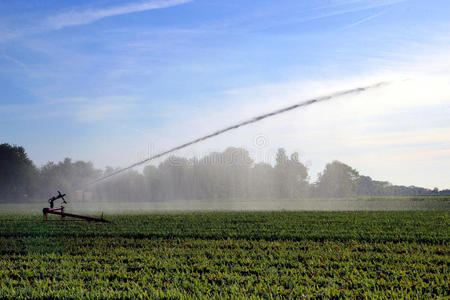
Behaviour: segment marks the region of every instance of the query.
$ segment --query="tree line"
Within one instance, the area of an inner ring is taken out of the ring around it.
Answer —
[[[255,163],[251,158],[248,151],[242,148],[230,147],[222,152],[214,152],[200,158],[185,158],[171,155],[157,166],[147,165],[142,172],[131,170],[89,187],[85,186],[88,182],[117,170],[111,167],[102,170],[96,169],[91,162],[73,161],[69,158],[57,163],[49,162],[39,168],[30,160],[23,147],[0,143],[0,202],[35,201],[50,197],[57,190],[68,192],[73,196],[86,201],[157,201],[190,199],[194,200],[247,199],[288,199],[350,197],[361,195],[367,196],[406,195],[450,195],[450,190],[429,189],[412,186],[397,186],[385,181],[377,181],[367,176],[360,175],[358,171],[339,161],[328,163],[315,182],[310,182],[308,169],[300,160],[298,153],[287,154],[283,147],[278,150],[275,164]]]

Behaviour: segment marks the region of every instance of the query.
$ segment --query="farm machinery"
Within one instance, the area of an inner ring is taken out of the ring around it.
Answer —
[[[65,199],[66,194],[62,194],[59,190],[57,195],[52,197],[48,200],[50,208],[45,207],[43,210],[44,221],[49,221],[48,214],[59,215],[61,216],[61,221],[79,221],[83,220],[91,222],[98,222],[111,223],[103,218],[103,212],[100,218],[97,218],[88,216],[78,215],[70,213],[65,212],[63,204],[67,204],[67,201]],[[61,200],[62,202],[59,207],[55,207],[55,202]],[[66,220],[66,217],[71,218]]]

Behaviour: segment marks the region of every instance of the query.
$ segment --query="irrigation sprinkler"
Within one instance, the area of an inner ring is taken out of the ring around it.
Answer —
[[[43,208],[44,221],[49,221],[48,214],[59,215],[61,216],[60,221],[79,221],[83,220],[91,222],[99,222],[110,223],[110,221],[104,219],[102,214],[100,218],[93,217],[74,214],[65,212],[63,204],[67,204],[65,198],[66,194],[62,194],[59,190],[57,195],[52,197],[48,200],[50,208],[47,207]],[[55,201],[62,200],[62,204],[58,207],[54,207]],[[67,216],[71,219],[66,219]]]

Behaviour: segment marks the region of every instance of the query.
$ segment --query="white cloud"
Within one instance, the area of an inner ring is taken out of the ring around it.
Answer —
[[[144,11],[165,8],[187,3],[193,0],[165,0],[163,1],[147,1],[145,2],[113,7],[94,10],[79,11],[67,12],[48,18],[47,23],[48,27],[52,29],[60,29],[66,27],[88,24],[104,18],[121,15]]]

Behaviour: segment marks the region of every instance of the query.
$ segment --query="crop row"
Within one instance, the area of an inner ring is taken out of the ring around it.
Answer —
[[[40,222],[41,217],[37,215],[26,216],[10,215],[0,216],[0,235],[4,237],[65,237],[69,236],[80,237],[155,238],[187,238],[220,239],[228,238],[278,240],[351,241],[382,242],[386,241],[397,242],[407,241],[437,244],[445,244],[449,242],[449,233],[448,229],[450,224],[449,212],[343,212],[339,213],[323,212],[293,212],[285,213],[281,212],[239,213],[226,213],[162,214],[138,215],[118,215],[107,217],[113,224],[98,224],[50,222],[46,223]]]
[[[63,240],[52,238],[50,244],[65,246],[65,251],[40,253],[35,238],[27,238],[21,242],[33,244],[26,255],[20,254],[4,255],[0,263],[0,297],[88,297],[113,298],[141,296],[176,297],[183,295],[200,297],[252,295],[256,296],[327,297],[402,297],[414,295],[426,298],[448,296],[449,250],[445,245],[425,245],[418,243],[385,243],[289,241],[244,240],[158,239],[71,238]]]

